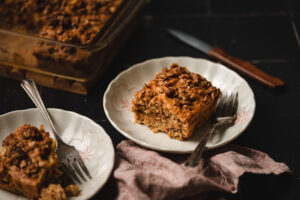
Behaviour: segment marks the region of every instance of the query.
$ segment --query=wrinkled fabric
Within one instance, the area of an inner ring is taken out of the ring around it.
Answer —
[[[245,173],[264,174],[273,174],[278,175],[285,172],[291,172],[287,165],[276,162],[266,154],[262,152],[248,148],[235,145],[229,145],[210,152],[205,153],[198,166],[192,168],[184,166],[184,161],[188,155],[182,155],[160,154],[154,151],[142,148],[131,141],[123,141],[117,146],[116,155],[116,164],[113,176],[117,183],[118,191],[117,200],[138,199],[148,200],[153,199],[157,200],[168,199],[178,199],[190,197],[196,195],[204,195],[210,191],[236,193],[238,190],[239,177]]]

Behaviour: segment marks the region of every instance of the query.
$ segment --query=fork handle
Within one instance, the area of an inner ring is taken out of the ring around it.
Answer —
[[[56,142],[61,142],[60,136],[59,138],[57,135],[57,133],[55,127],[49,114],[42,100],[35,83],[34,80],[28,79],[30,80],[24,80],[20,83],[22,87],[31,99],[35,105],[39,110],[46,122],[51,129],[55,136],[55,139],[58,141]]]
[[[192,167],[196,166],[199,162],[201,158],[208,140],[214,131],[217,126],[217,124],[215,123],[213,124],[211,124],[208,129],[207,132],[200,142],[197,146],[196,148],[188,158],[185,163],[185,166],[189,166]]]
[[[232,116],[224,117],[218,117],[216,120],[216,122],[210,122],[209,127],[207,131],[207,133],[202,139],[196,148],[188,158],[186,162],[185,161],[185,166],[188,166],[193,167],[197,165],[202,156],[204,150],[209,138],[210,138],[216,127],[227,124],[233,124],[236,118],[236,115]]]

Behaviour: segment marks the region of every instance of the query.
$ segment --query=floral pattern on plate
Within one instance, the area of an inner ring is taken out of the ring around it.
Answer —
[[[112,124],[121,134],[139,144],[148,148],[160,151],[175,153],[188,153],[192,152],[202,137],[204,133],[202,129],[196,129],[194,136],[183,142],[175,139],[171,139],[164,133],[158,133],[154,134],[149,128],[143,125],[134,123],[133,114],[130,110],[131,106],[131,102],[134,97],[134,93],[142,88],[144,83],[148,83],[153,78],[156,73],[161,71],[163,67],[168,67],[173,63],[177,63],[182,66],[186,66],[190,71],[200,74],[213,83],[213,85],[221,89],[222,93],[229,93],[237,90],[239,94],[238,121],[231,127],[222,132],[216,133],[212,139],[208,142],[207,147],[211,149],[221,146],[231,141],[241,134],[247,127],[254,116],[255,104],[254,94],[246,81],[236,73],[222,65],[201,59],[186,57],[166,57],[164,58],[154,59],[139,63],[131,67],[127,70],[119,74],[109,85],[103,97],[103,104],[105,112],[109,120]]]
[[[79,185],[82,195],[70,198],[72,200],[85,200],[93,196],[107,181],[113,168],[114,160],[114,148],[111,140],[102,127],[97,124],[88,118],[73,112],[56,109],[48,109],[55,124],[57,130],[61,137],[67,144],[74,145],[79,152],[83,159],[92,176],[92,179]],[[45,130],[48,131],[49,129],[37,109],[30,109],[26,110],[14,111],[0,116],[0,139],[2,141],[10,133],[16,130],[20,126],[26,123],[38,127],[41,125],[45,125]],[[26,198],[0,189],[0,197],[6,200],[25,200]]]

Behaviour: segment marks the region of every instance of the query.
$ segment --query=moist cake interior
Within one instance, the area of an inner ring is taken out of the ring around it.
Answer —
[[[133,101],[132,112],[134,112],[135,122],[138,123],[147,125],[153,132],[159,132],[159,131],[167,133],[169,137],[181,140],[191,137],[196,127],[200,127],[204,125],[215,111],[217,101],[221,94],[220,90],[215,87],[201,75],[189,72],[187,68],[179,66],[178,64],[174,64],[167,68],[163,68],[162,72],[156,74],[154,78],[149,83],[145,84],[141,90],[136,93]]]

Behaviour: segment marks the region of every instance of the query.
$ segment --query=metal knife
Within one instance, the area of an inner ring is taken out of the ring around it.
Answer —
[[[243,60],[232,56],[227,53],[222,49],[219,47],[214,47],[210,45],[203,41],[202,41],[195,37],[186,33],[177,30],[169,29],[168,30],[169,33],[174,36],[181,41],[200,51],[205,53],[210,56],[221,61],[222,62],[231,66],[232,68],[237,70],[243,73],[268,86],[273,88],[281,86],[285,85],[284,84],[284,82],[278,78],[267,74],[256,67],[249,62]]]

